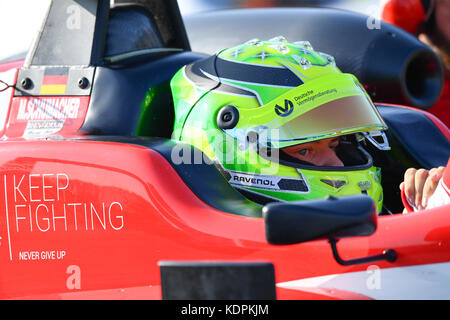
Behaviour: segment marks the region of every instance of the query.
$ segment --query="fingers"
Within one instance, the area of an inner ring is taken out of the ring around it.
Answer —
[[[411,168],[407,169],[404,175],[404,182],[401,183],[400,188],[404,187],[405,193],[409,203],[414,206],[418,209],[425,209],[429,198],[431,197],[435,190],[441,177],[442,177],[445,167],[438,167],[430,170],[422,169],[417,169]]]
[[[422,201],[422,207],[425,208],[427,207],[428,201],[435,191],[439,182],[439,181],[443,175],[445,168],[446,167],[441,167],[437,168],[434,168],[429,171],[429,175],[428,178],[425,183],[423,188]]]
[[[425,172],[424,169],[420,169],[418,170],[413,168],[409,168],[405,173],[404,177],[403,186],[405,189],[405,194],[406,198],[411,206],[418,208],[417,204],[418,197],[422,201],[421,193],[417,195],[416,187],[420,187],[420,185],[425,183],[425,181],[421,182],[419,181],[424,178],[424,176],[428,174],[428,172]]]
[[[416,171],[416,172],[414,180],[415,184],[414,183],[415,188],[415,192],[414,201],[415,207],[419,209],[423,209],[422,202],[424,186],[429,176],[429,171],[424,169],[420,169]]]

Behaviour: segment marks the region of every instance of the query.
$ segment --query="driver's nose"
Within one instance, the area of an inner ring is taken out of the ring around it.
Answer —
[[[344,166],[343,162],[340,160],[336,154],[335,150],[328,145],[322,145],[316,154],[316,165],[325,166]]]

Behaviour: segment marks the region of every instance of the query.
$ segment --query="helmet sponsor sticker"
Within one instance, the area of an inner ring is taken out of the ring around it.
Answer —
[[[298,107],[299,107],[306,103],[313,103],[316,98],[319,98],[325,95],[338,94],[337,89],[329,89],[327,90],[318,92],[318,93],[312,90],[305,92],[293,97],[293,99]],[[285,117],[290,115],[294,109],[294,105],[291,100],[285,99],[284,102],[284,108],[276,104],[274,108],[277,115],[280,116]]]
[[[277,103],[275,106],[275,110],[276,114],[280,116],[285,117],[291,114],[293,110],[294,107],[292,101],[285,99],[284,104],[284,108],[280,106]]]
[[[227,170],[226,178],[231,185],[235,187],[245,187],[261,189],[275,191],[279,191],[295,193],[309,193],[310,189],[308,183],[303,177],[299,178],[259,174],[242,172]]]

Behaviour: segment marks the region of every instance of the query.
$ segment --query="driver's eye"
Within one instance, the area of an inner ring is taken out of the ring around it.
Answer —
[[[306,149],[302,149],[296,152],[298,153],[298,154],[302,156],[305,156],[307,154],[308,150]]]
[[[335,150],[339,145],[339,139],[333,139],[330,144],[330,146],[329,144],[330,149]]]

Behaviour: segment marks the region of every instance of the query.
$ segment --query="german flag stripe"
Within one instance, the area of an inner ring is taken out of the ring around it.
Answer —
[[[53,76],[58,75],[68,75],[69,71],[69,67],[46,67],[44,73],[45,75],[49,75]]]
[[[56,95],[65,94],[68,77],[69,68],[65,67],[49,67],[45,69],[43,79],[41,84],[41,88],[40,95]]]
[[[66,75],[44,75],[43,82],[42,80],[42,85],[66,85],[67,83],[68,76]]]
[[[50,95],[65,94],[66,89],[66,85],[41,85],[40,95]]]

